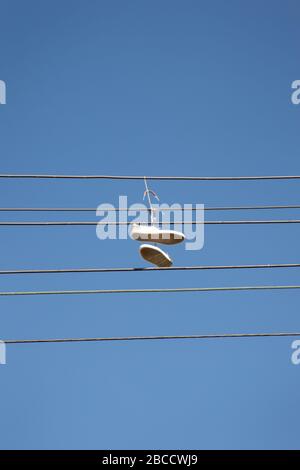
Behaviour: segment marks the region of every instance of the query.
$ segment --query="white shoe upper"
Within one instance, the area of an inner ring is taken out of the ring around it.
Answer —
[[[131,238],[138,241],[151,241],[155,243],[168,244],[168,245],[181,243],[185,238],[184,234],[178,231],[167,229],[161,229],[152,225],[144,225],[132,224],[131,234]]]

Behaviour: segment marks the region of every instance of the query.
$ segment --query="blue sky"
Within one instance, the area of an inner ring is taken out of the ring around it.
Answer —
[[[0,79],[7,83],[7,104],[0,107],[1,173],[23,173],[229,175],[299,174],[299,141],[300,107],[291,104],[291,82],[299,78],[299,4],[295,1],[131,1],[33,1],[0,0]],[[1,412],[0,445],[2,449],[181,448],[299,448],[299,400],[300,366],[292,366],[290,338],[238,340],[9,346],[7,366],[0,366]],[[62,337],[279,331],[299,331],[299,293],[280,292],[205,293],[158,295],[2,298],[0,302],[0,337],[4,339]],[[93,227],[4,228],[0,229],[1,269],[25,268],[145,266],[134,241],[98,241]],[[299,283],[297,270],[253,271],[235,272],[185,272],[1,277],[1,290],[27,290],[223,286],[230,285]],[[186,251],[183,246],[169,248],[176,265],[298,262],[300,226],[211,226],[205,230],[205,245],[202,251]],[[1,206],[96,206],[102,202],[116,203],[120,194],[128,196],[129,203],[142,202],[143,182],[113,181],[0,181]],[[208,205],[271,204],[300,204],[298,181],[250,182],[160,182],[150,183],[164,203],[202,203]],[[299,218],[298,211],[266,213],[212,213],[209,218]],[[3,214],[1,220],[34,220],[34,215]],[[64,220],[68,215],[40,214],[42,220]],[[71,214],[70,219],[96,220],[95,215]]]

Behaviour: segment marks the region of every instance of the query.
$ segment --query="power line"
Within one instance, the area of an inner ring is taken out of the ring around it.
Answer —
[[[4,221],[6,222],[0,222],[0,226],[99,226],[103,225],[105,226],[109,225],[114,226],[130,226],[135,222],[122,222],[124,221],[119,222],[111,221],[112,222],[94,221],[48,221],[10,222]],[[235,220],[193,221],[183,221],[179,222],[171,221],[165,222],[160,222],[159,225],[205,225],[240,225],[273,224],[300,224],[300,219],[295,219],[287,220],[282,220]],[[140,224],[143,225],[148,225],[146,224]]]
[[[293,180],[300,179],[300,175],[286,176],[279,175],[277,176],[137,176],[113,175],[65,175],[43,174],[0,174],[0,178],[17,179],[95,179],[118,180],[144,180],[145,177],[149,180],[153,180],[196,181],[231,181],[254,180]]]
[[[274,290],[287,290],[294,289],[292,290],[300,289],[300,285],[270,285],[268,286],[251,286],[217,287],[206,287],[184,288],[167,288],[163,289],[159,288],[145,289],[107,289],[85,290],[67,290],[45,291],[16,291],[0,292],[0,296],[26,296],[49,295],[70,295],[93,294],[127,294],[132,293],[136,294],[143,293],[181,293],[204,292],[214,292],[237,291],[251,291]]]
[[[145,268],[139,267],[109,268],[74,268],[40,269],[1,270],[0,275],[12,275],[35,274],[50,274],[73,273],[100,273],[121,272],[167,271],[181,271],[204,270],[222,270],[245,269],[259,269],[282,268],[295,268],[300,267],[300,263],[290,263],[280,264],[264,264],[242,265],[210,265],[188,266],[157,267],[149,267]]]
[[[226,339],[233,338],[231,339],[246,338],[257,338],[280,337],[296,337],[300,336],[300,332],[279,332],[277,333],[247,333],[213,334],[189,335],[168,335],[146,336],[136,336],[114,337],[103,337],[69,338],[39,339],[9,340],[3,340],[4,343],[9,344],[20,344],[53,343],[63,343],[86,342],[103,342],[126,341],[162,340],[173,340],[196,339]]]
[[[194,212],[203,210],[204,211],[223,211],[246,210],[264,210],[287,209],[300,209],[300,205],[256,205],[252,206],[231,206],[209,207],[199,208],[195,207],[187,208],[177,208],[179,207],[170,208],[172,207],[159,209],[160,212],[192,211]],[[4,207],[0,208],[0,212],[92,212],[96,212],[97,208],[82,208],[74,207],[70,208],[56,207],[42,207],[38,208],[34,207]],[[104,212],[128,212],[132,209],[128,208],[107,208]],[[149,212],[149,208],[142,207],[136,210],[143,212]]]

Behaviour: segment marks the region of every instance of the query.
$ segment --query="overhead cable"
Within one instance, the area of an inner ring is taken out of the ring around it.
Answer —
[[[170,207],[156,208],[160,212],[194,211],[193,212],[204,210],[202,211],[218,211],[251,210],[255,210],[296,209],[300,209],[300,205],[256,205],[252,206],[231,206],[209,207],[204,206],[203,208],[195,207],[188,208],[184,207],[181,208],[177,207]],[[0,212],[92,212],[96,212],[98,208],[84,207],[16,207],[0,207]],[[108,208],[106,209],[102,209],[106,212],[128,212],[133,209],[127,208]],[[133,210],[144,212],[149,212],[149,208],[142,207]],[[194,206],[197,204],[192,204],[190,205]]]
[[[170,180],[181,181],[179,180],[188,181],[230,181],[253,180],[295,180],[300,179],[300,175],[292,175],[258,176],[140,176],[132,175],[128,176],[124,175],[79,175],[45,174],[0,174],[0,178],[15,179],[95,179],[118,180],[143,180],[146,178],[148,180]]]
[[[18,222],[12,221],[13,222],[7,221],[3,222],[0,222],[0,226],[99,226],[103,225],[105,226],[109,225],[114,226],[130,226],[135,222],[128,222],[120,221],[122,222],[108,221],[106,222],[100,221],[33,221],[24,222],[22,221]],[[158,225],[230,225],[245,225],[268,224],[300,224],[300,219],[284,219],[282,220],[235,220],[193,221],[186,221],[176,222],[178,221],[159,222]],[[142,225],[147,225],[143,223]]]
[[[187,266],[157,267],[149,267],[145,268],[139,267],[95,268],[65,268],[43,269],[24,269],[0,270],[0,275],[12,275],[35,274],[50,274],[73,273],[98,273],[129,272],[142,272],[165,271],[182,271],[205,270],[223,270],[246,269],[259,269],[282,268],[295,268],[300,267],[300,263],[284,263],[282,264],[278,263],[276,264],[228,265],[209,265]]]
[[[72,295],[95,294],[128,294],[135,293],[133,294],[146,293],[182,293],[205,292],[215,292],[238,291],[287,290],[295,290],[300,289],[300,285],[259,285],[255,286],[250,286],[208,287],[176,288],[163,288],[141,289],[105,289],[83,290],[66,290],[44,291],[6,291],[8,292],[1,291],[0,296],[29,296],[52,295]]]
[[[300,336],[300,332],[277,332],[273,333],[246,333],[212,334],[186,335],[167,335],[145,336],[104,337],[67,338],[37,339],[21,339],[3,340],[4,343],[9,344],[26,344],[49,343],[64,343],[87,342],[106,342],[129,341],[159,340],[172,340],[199,339],[203,340],[208,339],[230,339],[253,338],[288,337],[296,337]]]

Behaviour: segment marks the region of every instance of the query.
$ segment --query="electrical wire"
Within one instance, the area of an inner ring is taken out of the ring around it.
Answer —
[[[27,296],[50,295],[70,295],[93,294],[128,294],[135,293],[133,294],[146,293],[181,293],[204,292],[214,292],[237,291],[251,291],[274,290],[288,290],[292,289],[295,290],[300,289],[300,285],[274,285],[262,286],[245,286],[223,287],[203,287],[181,288],[169,288],[161,289],[163,288],[141,289],[106,289],[84,290],[67,290],[45,291],[16,291],[0,292],[0,296]]]
[[[10,222],[6,221],[4,222],[0,222],[0,226],[99,226],[103,225],[105,226],[109,225],[114,226],[130,226],[135,222],[122,222],[124,221],[118,222],[110,221],[112,222],[94,221],[48,221]],[[283,220],[235,220],[193,221],[185,221],[177,222],[173,221],[163,222],[158,222],[158,225],[205,225],[240,225],[273,224],[300,224],[300,219]],[[142,225],[148,225],[146,224],[139,224]]]
[[[295,180],[300,179],[300,175],[285,176],[279,175],[274,176],[147,176],[146,175],[147,180],[157,180],[190,181],[231,181],[254,180]],[[95,179],[118,180],[144,180],[145,176],[136,176],[114,175],[71,175],[37,174],[0,174],[0,178],[17,179]]]
[[[40,269],[28,269],[0,270],[0,275],[12,275],[35,274],[46,274],[81,273],[96,273],[127,272],[168,271],[181,271],[204,270],[222,270],[245,269],[259,269],[282,268],[295,268],[300,267],[300,263],[286,263],[284,264],[264,264],[242,265],[210,265],[188,266],[157,267],[149,267],[145,268],[139,267],[103,268],[74,268]]]
[[[115,337],[67,338],[41,339],[35,339],[3,340],[2,342],[6,344],[25,344],[48,343],[63,343],[86,342],[103,342],[126,341],[163,340],[173,340],[196,339],[222,339],[255,338],[284,337],[296,337],[300,336],[300,332],[279,332],[277,333],[241,333],[219,334],[182,335],[168,335],[146,336],[137,336]]]
[[[223,211],[246,210],[255,210],[296,209],[300,209],[300,205],[256,205],[252,206],[236,206],[206,207],[200,208],[196,207],[186,208],[180,208],[176,207],[172,208],[157,208],[157,211],[163,212],[192,211],[194,212],[203,210],[204,211]],[[16,207],[0,207],[0,212],[92,212],[96,212],[97,208],[83,208],[72,207],[74,208],[42,207],[38,208],[34,207],[24,207],[20,208]],[[128,212],[132,209],[128,208],[107,208],[104,212]],[[142,207],[136,210],[143,212],[149,212],[149,209],[145,207]]]

